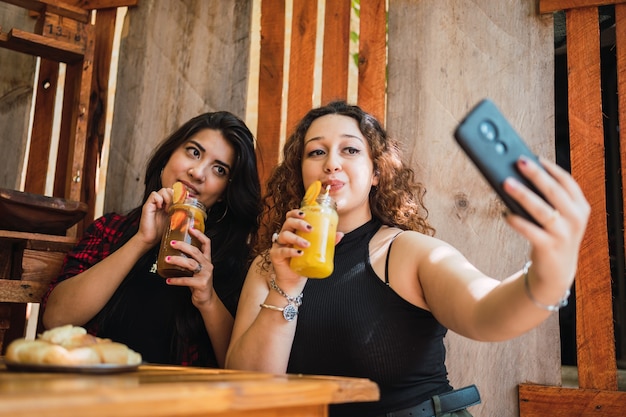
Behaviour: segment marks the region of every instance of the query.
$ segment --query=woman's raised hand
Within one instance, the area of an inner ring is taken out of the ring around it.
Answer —
[[[152,246],[160,242],[161,237],[167,225],[168,219],[167,209],[171,205],[172,201],[173,189],[163,187],[158,192],[152,191],[143,206],[138,233],[142,241],[148,245]]]
[[[539,160],[545,170],[529,159],[523,158],[518,161],[517,166],[522,174],[530,180],[545,197],[547,202],[512,178],[505,181],[505,190],[519,202],[525,209],[542,227],[536,225],[517,216],[507,216],[508,223],[531,243],[530,257],[533,263],[533,274],[546,285],[548,280],[553,284],[545,287],[561,287],[550,292],[561,292],[572,284],[576,270],[580,245],[583,238],[590,213],[590,206],[577,183],[570,174],[554,163],[544,159]]]

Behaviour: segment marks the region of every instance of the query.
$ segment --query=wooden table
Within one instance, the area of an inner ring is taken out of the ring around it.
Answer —
[[[0,364],[0,415],[21,416],[74,416],[78,417],[109,416],[121,417],[132,416],[156,417],[161,416],[199,416],[222,417],[228,416],[269,417],[285,416],[296,417],[328,416],[328,404],[377,400],[379,396],[377,385],[368,379],[318,376],[282,375],[227,370],[171,366],[143,365],[136,371],[116,374],[98,375],[67,373],[49,373],[15,372],[7,370],[4,364]]]

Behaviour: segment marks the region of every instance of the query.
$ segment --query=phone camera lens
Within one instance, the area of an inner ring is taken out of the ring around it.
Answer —
[[[495,149],[496,153],[503,155],[506,151],[506,146],[503,142],[499,142],[499,141],[495,143]]]
[[[479,131],[482,136],[487,140],[492,141],[496,139],[497,135],[497,130],[495,126],[492,122],[488,121],[482,121],[479,125]]]

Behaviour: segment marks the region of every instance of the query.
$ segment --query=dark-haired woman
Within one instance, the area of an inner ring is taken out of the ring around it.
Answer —
[[[51,287],[44,303],[43,324],[47,328],[68,324],[85,327],[92,334],[124,343],[141,354],[145,362],[218,367],[223,367],[239,295],[250,257],[250,250],[256,239],[260,207],[260,190],[253,136],[243,121],[228,111],[202,114],[188,121],[161,143],[149,161],[146,172],[143,204],[126,214],[107,213],[89,226],[83,238],[65,259],[61,274]],[[167,224],[167,211],[172,202],[172,185],[178,181],[182,182],[189,193],[202,202],[207,209],[205,232],[190,231],[203,244],[200,250],[184,242],[173,242],[187,257],[171,257],[171,263],[194,272],[191,277],[162,279],[156,272],[156,262],[161,236]]]

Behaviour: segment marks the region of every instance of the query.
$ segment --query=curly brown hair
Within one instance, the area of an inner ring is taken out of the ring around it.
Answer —
[[[271,234],[280,229],[288,211],[299,207],[305,192],[302,175],[302,163],[304,151],[304,136],[311,125],[317,118],[330,114],[343,115],[354,119],[369,145],[374,168],[379,178],[379,184],[371,188],[369,198],[372,215],[386,225],[406,230],[412,230],[433,236],[436,230],[427,222],[428,212],[423,202],[426,190],[422,183],[416,181],[414,171],[402,161],[399,143],[390,137],[375,118],[357,106],[348,104],[343,101],[334,101],[326,105],[309,111],[299,123],[284,145],[282,161],[272,171],[266,185],[266,191],[263,197],[264,210],[261,216],[262,229],[255,249],[257,254],[266,253],[265,267],[270,262],[267,253],[271,245]]]

